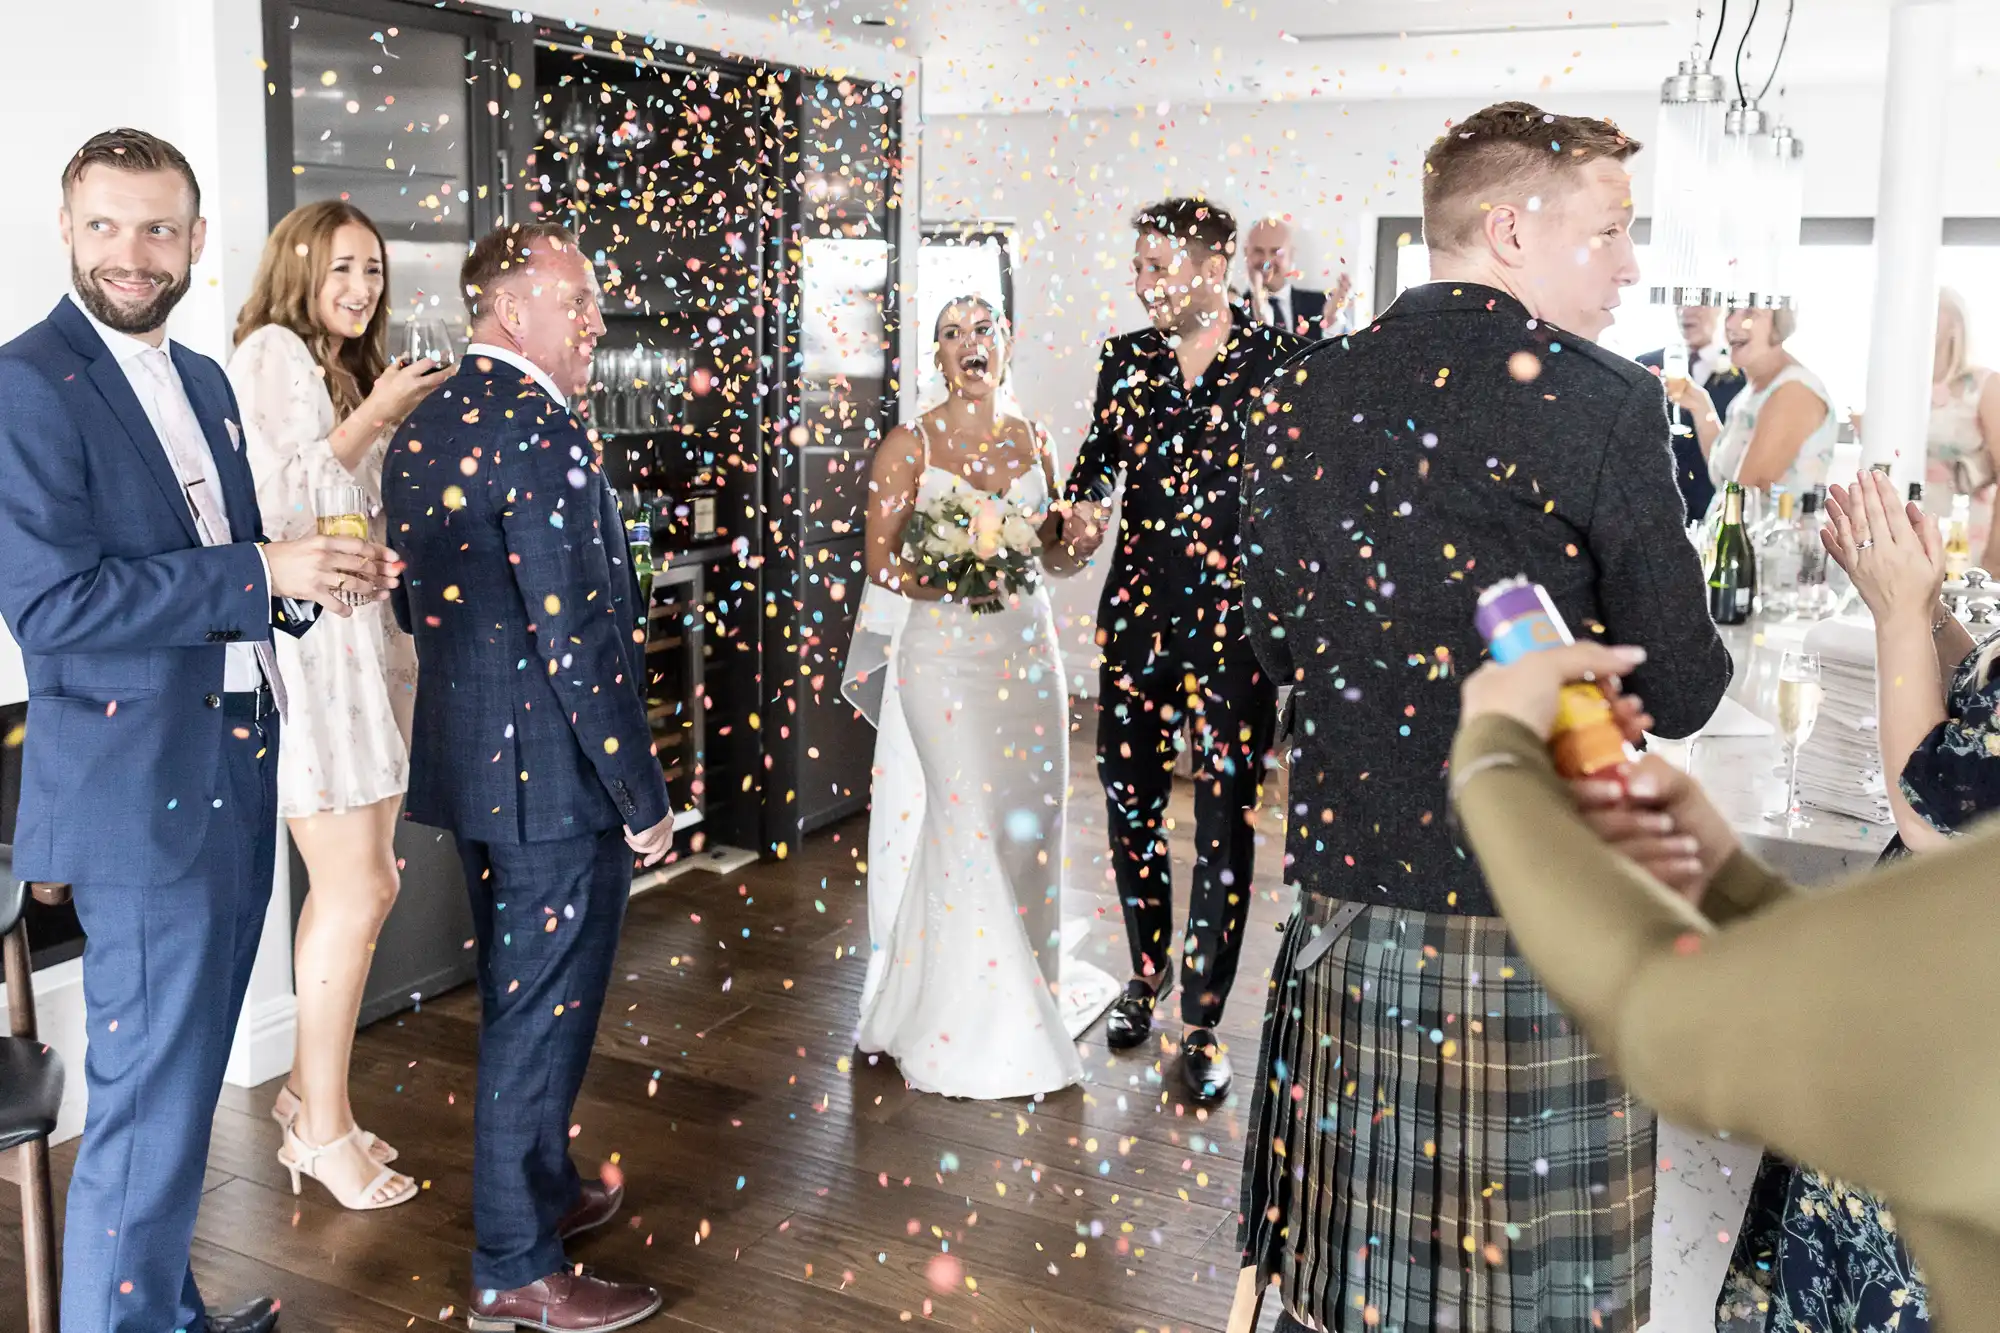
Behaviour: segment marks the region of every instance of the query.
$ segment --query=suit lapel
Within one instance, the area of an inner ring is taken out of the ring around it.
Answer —
[[[165,450],[139,403],[123,369],[86,323],[85,327],[96,344],[95,355],[89,370],[90,377],[119,423],[139,460],[158,485],[163,499],[181,526],[192,546],[201,544],[188,501]]]
[[[254,541],[260,522],[255,491],[241,448],[240,428],[233,438],[224,423],[227,418],[226,403],[214,401],[193,354],[174,343],[172,350],[174,363],[188,397],[189,404],[203,432],[223,494],[233,541]]]

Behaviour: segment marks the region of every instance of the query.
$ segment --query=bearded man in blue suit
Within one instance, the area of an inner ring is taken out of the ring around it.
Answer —
[[[23,652],[30,697],[13,871],[28,880],[69,882],[85,933],[88,1113],[67,1207],[61,1323],[64,1333],[266,1333],[277,1324],[276,1304],[267,1296],[230,1315],[208,1314],[188,1264],[213,1114],[273,885],[276,759],[284,691],[269,645],[274,629],[303,633],[322,608],[350,615],[340,593],[388,595],[395,553],[361,540],[325,537],[265,544],[233,394],[218,364],[165,338],[166,317],[186,291],[205,239],[198,184],[183,154],[157,136],[123,128],[92,137],[64,170],[62,232],[71,256],[73,293],[0,353],[0,614]]]

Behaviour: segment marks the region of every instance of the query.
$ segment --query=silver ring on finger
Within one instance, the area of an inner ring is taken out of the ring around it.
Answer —
[[[1858,542],[1856,546],[1856,550],[1867,550],[1876,544],[1873,538],[1869,538]]]

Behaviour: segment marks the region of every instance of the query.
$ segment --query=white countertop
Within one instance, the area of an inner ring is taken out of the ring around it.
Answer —
[[[1659,754],[1691,771],[1730,820],[1748,849],[1796,883],[1824,882],[1872,866],[1893,833],[1893,825],[1879,825],[1807,806],[1802,810],[1813,822],[1795,830],[1764,819],[1764,813],[1782,807],[1787,783],[1780,771],[1784,751],[1774,731],[1772,735],[1757,737],[1703,735],[1680,741],[1654,739],[1650,744]],[[1736,665],[1728,697],[1762,720],[1775,720],[1777,671],[1783,652],[1801,647],[1810,622],[1765,621],[1755,616],[1748,624],[1719,630]]]

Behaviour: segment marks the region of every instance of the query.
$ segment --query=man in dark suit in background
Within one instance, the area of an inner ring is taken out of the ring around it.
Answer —
[[[1725,416],[1729,405],[1746,383],[1743,373],[1730,363],[1727,343],[1722,333],[1722,309],[1690,306],[1679,309],[1679,319],[1686,345],[1690,378],[1707,389],[1719,417]],[[1715,490],[1688,412],[1671,404],[1667,408],[1673,430],[1672,443],[1677,481],[1690,522],[1702,518],[1711,503]],[[1638,364],[1662,372],[1666,353],[1661,349],[1639,355]]]
[[[383,491],[389,526],[408,566],[395,607],[422,660],[415,714],[407,817],[456,834],[475,920],[482,1019],[475,1128],[472,1328],[574,1330],[623,1327],[659,1309],[658,1292],[573,1271],[562,1242],[615,1216],[623,1187],[581,1180],[567,1153],[570,1116],[592,1048],[632,881],[634,850],[651,865],[671,848],[672,818],[643,703],[643,604],[615,500],[584,429],[567,406],[589,387],[593,349],[604,331],[594,268],[565,227],[542,222],[496,230],[476,244],[461,270],[474,335],[456,376],[405,420],[387,456]]]
[[[207,1314],[189,1263],[215,1107],[272,890],[276,819],[276,769],[283,690],[269,646],[274,628],[303,633],[316,614],[306,600],[347,616],[339,591],[374,592],[390,583],[393,553],[358,539],[319,537],[265,545],[235,400],[221,367],[164,336],[206,239],[198,184],[183,154],[145,131],[119,129],[93,136],[64,169],[61,230],[72,261],[73,294],[0,352],[0,611],[23,652],[30,694],[13,872],[25,879],[69,883],[87,940],[82,969],[88,1024],[86,1125],[70,1183],[63,1254],[62,1328],[86,1333],[267,1333],[279,1318],[268,1296],[230,1315]]]
[[[1220,1098],[1231,1084],[1231,1065],[1214,1032],[1233,981],[1248,912],[1255,837],[1250,823],[1271,743],[1276,695],[1245,638],[1235,567],[1243,430],[1272,371],[1306,343],[1232,307],[1226,283],[1237,236],[1231,215],[1200,199],[1180,198],[1150,206],[1135,216],[1135,288],[1153,327],[1109,340],[1102,348],[1093,418],[1068,484],[1067,540],[1087,558],[1103,538],[1106,507],[1123,473],[1125,488],[1117,552],[1099,607],[1098,641],[1104,648],[1099,697],[1098,764],[1108,801],[1113,867],[1125,914],[1134,975],[1107,1020],[1107,1043],[1125,1049],[1147,1041],[1157,1001],[1173,987],[1169,953],[1175,937],[1165,821],[1178,737],[1193,724],[1196,856],[1181,963],[1182,1079],[1198,1098]]]
[[[1245,237],[1244,250],[1248,287],[1242,302],[1259,322],[1311,340],[1340,336],[1351,330],[1345,309],[1351,292],[1351,278],[1343,271],[1332,293],[1294,285],[1299,273],[1295,265],[1292,224],[1287,220],[1273,215],[1251,226]]]

